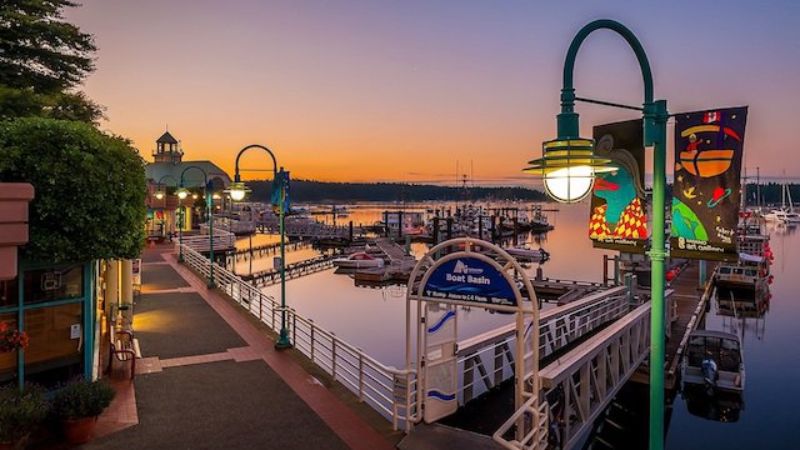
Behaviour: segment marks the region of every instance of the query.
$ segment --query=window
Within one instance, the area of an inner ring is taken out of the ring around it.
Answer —
[[[24,273],[24,304],[32,304],[64,299],[78,298],[83,296],[83,265],[74,265],[60,268],[52,268],[36,270],[29,270]]]

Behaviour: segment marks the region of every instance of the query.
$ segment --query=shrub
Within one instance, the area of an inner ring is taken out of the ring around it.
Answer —
[[[48,406],[43,389],[36,385],[26,384],[21,392],[16,384],[0,387],[0,443],[12,443],[24,438],[40,424],[46,417],[48,413]]]
[[[109,406],[115,395],[113,388],[103,381],[97,381],[75,380],[57,391],[53,399],[53,412],[59,417],[65,419],[74,419],[99,416],[103,410]]]
[[[145,199],[146,191],[144,162],[128,140],[106,134],[85,123],[36,118],[25,118],[0,123],[0,182],[29,182],[35,187],[35,197],[30,206],[30,241],[23,249],[24,259],[51,262],[82,262],[96,259],[133,258],[138,256],[144,244]]]

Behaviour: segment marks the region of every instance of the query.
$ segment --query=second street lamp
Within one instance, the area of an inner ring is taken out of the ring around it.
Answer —
[[[213,187],[205,170],[198,166],[188,166],[181,172],[180,179],[180,188],[175,192],[180,200],[184,200],[188,197],[190,193],[184,186],[184,176],[186,172],[192,169],[198,170],[203,174],[204,186],[204,196],[206,203],[206,214],[209,226],[209,272],[208,287],[212,288],[216,286],[214,276],[214,242],[213,219],[213,206],[212,193]],[[183,261],[183,240],[182,227],[181,225],[179,237],[179,261]],[[182,223],[184,214],[183,207],[181,207],[181,221]]]
[[[653,100],[653,80],[648,59],[640,42],[630,30],[618,22],[610,20],[597,20],[584,26],[574,38],[568,50],[564,67],[561,97],[561,112],[557,117],[558,139],[544,143],[543,159],[531,161],[532,166],[524,170],[545,176],[545,188],[556,200],[569,203],[586,196],[591,189],[591,182],[571,179],[575,175],[585,176],[603,170],[603,161],[597,159],[593,152],[593,141],[579,137],[579,116],[574,110],[575,101],[580,101],[641,111],[644,119],[644,147],[653,146],[654,151],[652,211],[653,221],[651,247],[649,254],[651,262],[651,305],[649,446],[650,450],[662,450],[664,445],[664,423],[665,293],[664,266],[666,254],[665,237],[666,145],[666,127],[668,115],[666,100]],[[644,84],[644,99],[642,108],[576,97],[573,82],[574,65],[579,48],[589,34],[600,29],[607,29],[615,32],[625,39],[634,52],[640,66]],[[548,180],[548,176],[553,177],[557,176],[562,180]],[[549,172],[554,162],[557,169]]]
[[[282,349],[291,348],[293,344],[290,340],[287,327],[286,312],[286,290],[285,261],[285,224],[286,186],[288,178],[282,167],[279,172],[276,158],[271,150],[265,146],[254,144],[245,147],[239,151],[235,160],[235,174],[234,181],[230,186],[228,192],[232,200],[236,201],[240,201],[244,199],[246,195],[250,191],[245,184],[241,180],[239,164],[240,159],[243,153],[250,149],[256,148],[267,152],[271,158],[273,165],[274,185],[278,184],[278,210],[280,243],[280,260],[281,300],[281,328],[278,339],[275,344],[276,349]]]

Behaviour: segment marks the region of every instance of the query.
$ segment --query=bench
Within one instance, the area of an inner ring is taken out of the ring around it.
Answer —
[[[113,324],[110,328],[110,347],[111,359],[112,365],[114,359],[124,362],[130,361],[131,379],[133,379],[135,374],[136,359],[140,354],[138,347],[138,343],[134,338],[133,330],[117,330]]]

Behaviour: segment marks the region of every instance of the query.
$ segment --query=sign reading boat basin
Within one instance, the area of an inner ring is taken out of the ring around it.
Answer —
[[[483,260],[473,257],[463,257],[450,260],[434,268],[422,290],[423,294],[427,297],[436,299],[451,300],[508,306],[517,306],[517,300],[513,289],[502,272]]]

